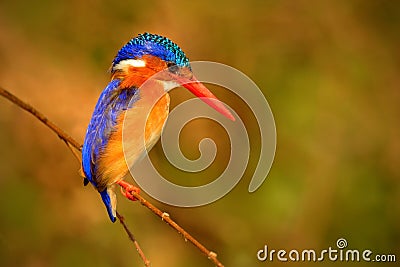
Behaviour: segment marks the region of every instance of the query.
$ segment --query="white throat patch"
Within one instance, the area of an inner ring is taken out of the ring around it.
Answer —
[[[146,62],[144,60],[138,59],[125,59],[127,60],[123,60],[113,67],[115,68],[113,69],[124,70],[129,67],[138,67],[136,68],[144,67],[146,66]]]

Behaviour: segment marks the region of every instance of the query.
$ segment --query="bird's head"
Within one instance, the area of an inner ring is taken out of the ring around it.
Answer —
[[[165,85],[166,90],[181,85],[190,91],[210,106],[231,120],[235,120],[233,116],[225,106],[200,82],[194,76],[188,59],[179,46],[167,38],[162,36],[148,33],[143,33],[132,39],[120,49],[112,63],[111,70],[113,78],[121,78],[121,87],[139,87],[151,77],[158,73],[157,79],[162,81]]]

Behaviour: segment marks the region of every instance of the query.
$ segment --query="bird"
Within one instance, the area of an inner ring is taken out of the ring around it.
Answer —
[[[170,96],[167,92],[172,87],[182,86],[187,89],[217,111],[232,121],[236,120],[229,110],[211,93],[194,75],[189,60],[179,46],[166,37],[145,32],[129,40],[117,53],[111,64],[111,80],[100,95],[87,128],[82,149],[82,169],[84,176],[84,185],[91,183],[99,193],[107,211],[109,217],[112,222],[116,222],[116,196],[113,190],[115,184],[121,183],[128,172],[130,166],[138,161],[159,139],[169,113]],[[131,127],[130,134],[122,140],[123,127]],[[144,121],[145,125],[145,133],[140,133],[135,127]],[[149,109],[151,102],[157,103]],[[158,73],[163,75],[153,76]]]

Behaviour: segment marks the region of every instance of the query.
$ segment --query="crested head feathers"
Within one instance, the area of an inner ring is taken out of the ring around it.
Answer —
[[[140,59],[144,55],[149,55],[156,56],[169,63],[173,63],[180,67],[190,67],[189,60],[179,46],[173,42],[169,39],[159,35],[147,33],[140,34],[136,37],[132,39],[119,50],[116,56],[113,61],[112,66],[112,70],[114,70],[114,67],[124,60],[133,59]]]

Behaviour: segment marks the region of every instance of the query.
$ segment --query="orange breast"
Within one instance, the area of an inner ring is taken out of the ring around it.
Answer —
[[[165,122],[168,116],[170,99],[168,94],[164,92],[163,87],[155,82],[148,85],[152,88],[141,88],[141,99],[135,103],[133,107],[126,112],[119,115],[115,131],[111,135],[109,141],[104,151],[101,155],[98,164],[99,188],[111,185],[122,179],[128,171],[128,166],[131,166],[146,153],[146,149],[150,149],[158,140],[161,134]]]
[[[161,134],[163,127],[168,116],[170,99],[167,93],[162,97],[160,98],[150,113],[145,127],[145,136],[146,148],[150,149],[157,141]]]

